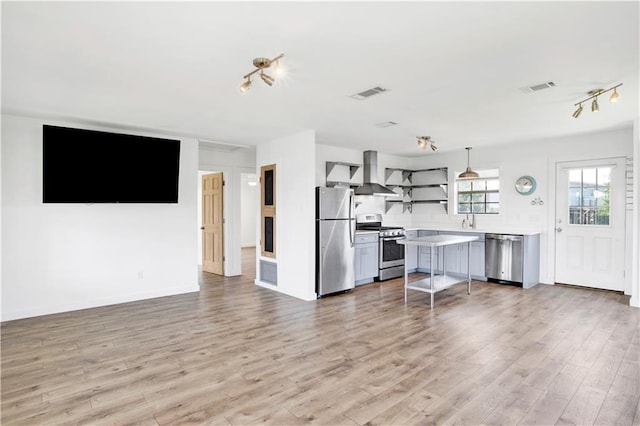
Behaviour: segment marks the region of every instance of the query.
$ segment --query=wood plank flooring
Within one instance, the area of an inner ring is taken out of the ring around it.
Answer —
[[[271,424],[276,425],[427,425],[431,424],[544,425],[640,425],[640,310],[628,307],[628,298],[618,293],[542,284],[528,290],[498,284],[474,282],[469,297],[464,283],[437,294],[435,310],[428,309],[429,294],[411,291],[405,306],[401,279],[359,287],[346,294],[305,302],[254,285],[254,250],[246,250],[245,276],[228,278],[202,273],[201,292],[2,323],[1,425],[176,425],[180,424],[233,425]]]

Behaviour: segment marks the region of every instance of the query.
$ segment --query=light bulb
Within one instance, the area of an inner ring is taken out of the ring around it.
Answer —
[[[281,76],[284,75],[285,71],[283,66],[279,63],[279,59],[275,61],[274,72],[277,76]]]
[[[614,103],[617,102],[619,95],[617,93],[617,88],[614,88],[614,90],[610,98],[610,102]]]
[[[243,93],[247,92],[249,89],[251,85],[251,81],[252,80],[248,79],[240,86],[240,91]]]

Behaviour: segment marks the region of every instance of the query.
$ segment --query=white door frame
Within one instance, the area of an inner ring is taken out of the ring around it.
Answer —
[[[555,282],[555,258],[556,254],[555,245],[555,232],[556,225],[555,221],[557,196],[556,191],[556,169],[558,163],[578,161],[606,161],[626,156],[620,152],[616,155],[597,157],[592,155],[586,156],[580,156],[577,152],[575,155],[565,156],[549,157],[547,169],[548,192],[547,213],[547,224],[545,233],[546,241],[546,259],[541,258],[541,262],[545,262],[547,266],[547,272],[546,277],[542,282],[553,285]],[[625,274],[625,294],[631,294],[631,273]],[[630,225],[627,221],[625,232],[630,232]],[[629,252],[624,254],[629,257]]]
[[[565,244],[570,244],[565,233],[569,233],[573,235],[589,236],[585,243],[589,248],[597,239],[606,238],[611,238],[610,242],[618,241],[618,244],[612,244],[611,253],[622,255],[610,257],[610,273],[605,273],[594,268],[592,272],[585,263],[585,271],[574,270],[571,272],[565,269],[562,282],[588,287],[594,287],[622,291],[626,289],[626,276],[625,272],[627,255],[626,251],[627,227],[625,198],[626,186],[626,159],[623,155],[611,158],[591,160],[581,160],[556,163],[556,209],[554,216],[555,226],[554,239],[556,251],[556,256],[554,266],[554,279],[558,282],[558,275],[562,265],[568,267],[566,263],[557,259],[558,242],[559,237],[564,237]],[[611,210],[610,212],[612,221],[610,226],[576,226],[567,222],[568,215],[567,204],[569,195],[567,189],[561,193],[562,183],[559,178],[565,174],[568,180],[568,169],[594,168],[595,167],[612,167],[611,177],[612,181]],[[558,209],[567,213],[564,217],[558,218]],[[562,228],[566,231],[561,234],[557,232],[557,228]],[[558,198],[563,195],[562,201]],[[593,246],[594,251],[597,246]],[[556,222],[560,219],[561,223]]]

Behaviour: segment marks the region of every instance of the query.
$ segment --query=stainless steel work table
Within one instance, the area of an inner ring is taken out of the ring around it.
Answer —
[[[471,292],[471,280],[469,264],[470,254],[470,242],[478,240],[478,236],[467,236],[440,234],[422,237],[401,239],[396,242],[405,245],[405,260],[408,256],[408,249],[410,245],[429,247],[430,251],[430,277],[408,284],[408,271],[407,262],[405,262],[404,283],[404,293],[405,305],[407,302],[407,290],[410,289],[430,293],[431,305],[432,310],[434,306],[434,294],[451,286],[466,281],[456,277],[447,275],[446,271],[444,258],[446,249],[443,248],[443,256],[442,263],[443,267],[442,274],[438,275],[435,257],[435,253],[438,247],[445,247],[449,245],[462,244],[467,243],[467,290],[469,295]]]

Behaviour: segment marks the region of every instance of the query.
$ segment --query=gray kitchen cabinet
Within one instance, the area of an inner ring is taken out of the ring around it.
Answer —
[[[448,274],[455,275],[466,276],[468,268],[467,260],[469,263],[472,278],[480,280],[486,280],[485,267],[485,251],[484,234],[480,233],[453,232],[447,231],[440,231],[439,234],[470,236],[476,236],[480,239],[469,243],[469,248],[466,244],[462,244],[446,247],[446,252],[444,257],[445,269]],[[471,252],[469,258],[467,254],[470,246]]]
[[[379,272],[378,265],[378,251],[379,247],[378,242],[378,233],[365,233],[359,234],[357,233],[355,237],[355,258],[354,260],[355,284],[360,285],[373,282],[375,277],[377,277]]]
[[[425,246],[418,246],[418,261],[417,270],[420,272],[431,273],[431,264],[430,249]],[[418,232],[418,237],[422,237],[427,236],[436,235],[438,231],[420,230]],[[439,265],[440,253],[440,249],[435,255],[436,261]],[[438,265],[436,265],[436,270],[439,270]]]
[[[418,268],[418,247],[413,245],[406,245],[407,253],[405,257],[405,261],[407,269],[409,273],[416,272]],[[405,233],[406,238],[414,238],[418,237],[418,230],[410,230]]]

